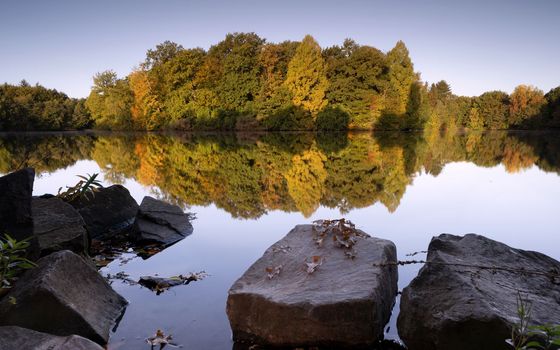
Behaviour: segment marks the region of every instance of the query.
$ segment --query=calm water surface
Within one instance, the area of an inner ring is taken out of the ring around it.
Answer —
[[[0,174],[24,166],[34,166],[38,172],[33,194],[56,193],[59,187],[76,183],[76,175],[100,172],[105,185],[122,183],[139,203],[146,194],[182,205],[185,210],[196,213],[193,235],[145,261],[137,257],[125,264],[119,258],[101,271],[105,274],[123,271],[135,279],[145,275],[169,276],[205,270],[209,275],[206,279],[156,295],[147,289],[114,281],[112,286],[131,303],[111,338],[109,349],[150,349],[144,340],[158,329],[172,334],[176,342],[188,349],[232,349],[231,333],[225,311],[227,292],[232,283],[272,244],[281,238],[296,224],[309,223],[316,219],[345,217],[370,234],[395,241],[400,259],[408,259],[407,254],[425,250],[432,236],[442,233],[480,233],[518,248],[539,251],[560,260],[560,238],[557,219],[560,202],[560,135],[553,133],[521,133],[493,132],[458,135],[432,134],[357,134],[345,135],[279,134],[257,135],[55,134],[34,134],[0,135]],[[416,274],[420,265],[399,268],[399,289],[405,287]],[[387,338],[398,338],[396,326],[397,304],[388,327]]]

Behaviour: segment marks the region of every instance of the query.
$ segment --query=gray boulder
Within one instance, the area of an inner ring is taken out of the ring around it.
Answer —
[[[31,202],[35,172],[33,168],[26,168],[0,177],[0,235],[7,233],[14,238],[18,240],[22,240],[33,236],[33,221],[31,207]],[[28,255],[32,258],[38,257],[38,247],[36,239],[32,239]]]
[[[120,185],[113,185],[109,187],[102,188],[93,196],[89,195],[85,197],[78,198],[70,203],[80,213],[86,224],[86,228],[91,239],[105,239],[125,232],[130,229],[138,210],[138,205],[130,195],[129,191],[124,187]]]
[[[160,243],[164,245],[169,245],[181,240],[193,232],[193,227],[189,220],[188,214],[185,214],[180,207],[147,196],[144,197],[140,206],[133,226],[132,235],[133,239],[140,242],[151,242]]]
[[[397,292],[397,270],[395,266],[378,267],[374,265],[389,262],[396,263],[396,248],[392,242],[370,236],[357,229],[351,239],[356,242],[350,250],[336,245],[331,235],[324,238],[320,246],[317,225],[298,225],[283,238],[271,246],[230,288],[227,303],[227,313],[235,341],[256,343],[264,345],[281,347],[324,346],[331,348],[354,348],[371,346],[382,336],[384,325],[388,322]]]
[[[109,331],[126,306],[126,301],[111,288],[102,276],[79,256],[69,251],[60,251],[40,259],[36,268],[26,271],[7,295],[0,302],[0,326],[17,326],[61,336],[79,335],[104,345],[109,337]]]
[[[502,243],[474,234],[468,234],[463,237],[445,234],[433,238],[429,246],[427,259],[428,263],[420,270],[419,274],[402,293],[398,323],[398,330],[400,336],[410,350],[467,349],[492,350],[511,349],[505,342],[511,335],[512,324],[518,323],[517,302],[519,293],[532,304],[531,324],[560,323],[560,279],[541,274],[558,274],[560,270],[560,262],[540,253],[512,248]],[[472,265],[496,268],[479,268]]]
[[[77,253],[81,253],[86,251],[87,243],[87,233],[84,226],[85,224],[81,216],[71,205],[56,197],[47,198],[35,197],[32,200],[32,208],[34,227],[34,233],[37,238],[42,257],[43,256],[53,252],[63,250],[70,250]]]
[[[54,350],[104,350],[101,346],[85,338],[74,335],[64,337],[38,332],[28,329],[12,326],[0,327],[0,349],[13,349]]]

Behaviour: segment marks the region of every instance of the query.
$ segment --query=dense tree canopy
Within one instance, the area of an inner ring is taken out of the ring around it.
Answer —
[[[52,89],[48,89],[39,85],[31,86],[24,79],[18,86],[6,84],[0,85],[0,130],[53,130],[82,129],[90,126],[91,124],[89,113],[85,107],[83,99],[73,99],[62,93]]]
[[[0,86],[0,129],[48,129],[53,130],[86,128],[151,130],[164,129],[197,130],[285,130],[408,129],[453,130],[461,128],[480,129],[536,128],[560,127],[560,87],[546,93],[529,85],[519,85],[511,95],[500,91],[486,92],[477,97],[456,96],[446,80],[429,84],[420,80],[420,74],[416,72],[406,45],[401,41],[385,53],[371,46],[361,45],[348,38],[342,44],[322,49],[313,37],[308,35],[298,42],[269,43],[254,33],[232,33],[208,49],[186,48],[174,42],[166,41],[147,51],[145,59],[125,77],[118,78],[114,71],[108,70],[94,75],[91,92],[86,101],[69,98],[61,93],[24,82],[19,86],[7,85]]]

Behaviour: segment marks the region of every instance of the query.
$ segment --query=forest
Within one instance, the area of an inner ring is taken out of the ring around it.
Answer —
[[[531,85],[518,85],[511,94],[501,91],[489,91],[475,97],[456,96],[446,81],[432,83],[424,82],[415,70],[406,45],[401,40],[387,52],[346,39],[342,45],[323,48],[308,34],[301,42],[289,41],[270,43],[253,33],[233,33],[207,50],[196,48],[187,49],[176,43],[167,41],[147,51],[146,58],[124,78],[109,70],[95,74],[88,99],[72,99],[62,93],[37,85],[32,87],[24,81],[18,86],[5,84],[0,86],[0,130],[60,130],[92,128],[114,130],[293,130],[414,130],[419,129],[452,130],[542,129],[560,127],[560,86],[546,93]]]

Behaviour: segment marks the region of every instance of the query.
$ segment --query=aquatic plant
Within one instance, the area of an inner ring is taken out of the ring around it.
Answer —
[[[530,325],[532,314],[532,304],[530,300],[518,293],[517,302],[517,306],[518,322],[512,326],[512,331],[511,338],[505,341],[515,350],[548,350],[557,349],[560,345],[560,325],[553,325],[549,324],[541,325]]]
[[[29,246],[29,239],[18,241],[7,234],[4,234],[4,236],[0,238],[0,288],[3,289],[10,288],[13,282],[22,271],[36,266],[33,262],[24,257],[26,250]]]
[[[73,201],[79,198],[86,198],[87,200],[87,195],[91,195],[92,197],[96,194],[94,193],[99,191],[99,188],[103,187],[100,181],[97,180],[98,173],[92,174],[87,174],[87,177],[82,175],[77,176],[82,179],[73,186],[67,186],[67,190],[61,193],[62,187],[58,190],[57,196],[67,202]]]

